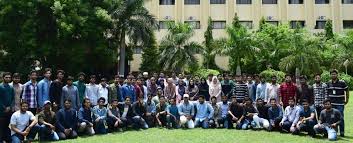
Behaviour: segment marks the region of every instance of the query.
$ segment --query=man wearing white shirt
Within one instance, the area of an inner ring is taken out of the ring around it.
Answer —
[[[280,126],[281,126],[283,131],[284,131],[290,132],[294,134],[298,131],[297,130],[296,126],[299,120],[300,114],[301,107],[300,109],[300,107],[296,105],[294,98],[289,98],[288,102],[289,104],[290,105],[285,108],[285,111],[283,115],[282,121],[280,122]]]
[[[278,84],[277,83],[277,78],[274,74],[274,77],[273,75],[271,79],[271,83],[269,83],[266,87],[266,93],[265,97],[264,102],[267,102],[269,105],[270,99],[274,98],[275,99],[276,99],[278,105],[279,103],[279,89],[280,85]]]
[[[99,86],[95,83],[96,81],[96,77],[95,75],[91,75],[90,78],[90,83],[86,85],[85,96],[86,98],[90,99],[91,105],[92,103],[92,107],[97,105],[98,97],[99,93],[98,92]]]
[[[101,78],[101,83],[99,84],[98,91],[98,98],[99,98],[103,97],[105,100],[104,106],[105,105],[109,104],[108,103],[108,97],[109,91],[108,86],[106,82],[106,78]]]
[[[265,99],[267,84],[265,78],[262,76],[260,76],[261,82],[257,85],[256,92],[256,100],[259,99],[263,99],[263,100]],[[265,102],[267,102],[266,100]]]

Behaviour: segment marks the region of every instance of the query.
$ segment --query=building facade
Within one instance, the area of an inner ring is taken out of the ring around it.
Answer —
[[[266,21],[272,24],[287,23],[292,27],[298,23],[307,29],[312,32],[322,32],[324,28],[326,21],[332,20],[334,31],[340,33],[353,28],[353,0],[145,0],[145,7],[155,16],[159,23],[160,30],[156,31],[156,38],[158,42],[163,38],[167,31],[167,22],[171,21],[187,23],[191,24],[195,29],[195,35],[190,39],[201,43],[204,39],[203,35],[207,27],[208,19],[210,17],[212,18],[213,28],[213,35],[215,39],[227,36],[224,29],[227,25],[231,24],[233,18],[236,12],[242,24],[250,29],[258,29],[260,18],[264,17]],[[141,62],[141,56],[138,51],[134,56],[134,60],[131,67],[131,71],[137,71]],[[224,57],[217,57],[216,60],[217,65],[224,69],[227,69],[228,62],[228,58]]]

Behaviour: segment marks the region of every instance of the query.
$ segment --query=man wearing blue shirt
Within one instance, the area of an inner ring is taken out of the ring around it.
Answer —
[[[126,82],[127,83],[123,85],[122,90],[122,98],[125,99],[128,95],[131,99],[131,102],[135,102],[136,100],[135,90],[133,85],[131,84],[132,80],[132,76],[128,76]]]
[[[98,100],[98,105],[93,108],[93,109],[94,118],[95,130],[97,134],[103,134],[107,133],[107,128],[105,127],[107,119],[108,110],[105,106],[105,103],[106,101],[104,97],[100,97]]]
[[[269,130],[271,131],[275,129],[278,130],[280,130],[280,126],[279,125],[282,119],[283,115],[282,107],[278,105],[276,100],[275,98],[271,98],[270,101],[271,106],[268,110],[268,113],[270,125]]]
[[[51,71],[53,71],[49,68],[46,68],[44,72],[44,79],[41,80],[38,84],[38,101],[39,109],[42,109],[44,105],[44,102],[48,100],[49,100],[49,91],[51,83],[50,76],[51,78]]]
[[[213,117],[214,111],[212,107],[209,103],[205,103],[205,97],[202,95],[200,95],[199,98],[199,103],[196,104],[196,112],[197,112],[195,120],[195,127],[202,126],[202,128],[208,128],[209,124],[209,119],[211,119]]]
[[[179,115],[178,106],[176,104],[176,100],[177,99],[174,98],[170,99],[170,105],[168,105],[166,109],[167,113],[167,119],[166,117],[167,123],[167,128],[179,128]],[[164,99],[164,96],[163,97]]]
[[[297,128],[299,132],[302,131],[307,131],[310,136],[314,136],[315,133],[314,132],[313,128],[316,123],[315,109],[314,108],[309,106],[309,101],[307,99],[303,99],[302,102],[302,106],[303,106],[300,112],[300,116],[299,121],[297,125]]]
[[[290,97],[288,101],[289,106],[287,106],[285,110],[284,115],[281,122],[280,121],[280,126],[281,126],[283,131],[285,131],[290,132],[295,134],[297,130],[296,126],[299,120],[299,117],[300,107],[297,106],[296,107],[294,98],[292,98]]]
[[[193,104],[189,102],[189,96],[188,94],[184,94],[183,99],[184,102],[179,105],[178,109],[180,117],[180,121],[181,125],[186,127],[189,128],[194,128],[194,123],[193,119],[192,119],[195,113]]]

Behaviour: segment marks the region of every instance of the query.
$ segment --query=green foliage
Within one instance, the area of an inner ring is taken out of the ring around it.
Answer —
[[[333,39],[334,37],[333,29],[332,20],[328,20],[325,25],[325,29],[324,27],[325,31],[325,36],[327,40]]]
[[[193,74],[203,78],[208,78],[206,77],[210,74],[213,74],[215,76],[219,75],[221,73],[219,71],[211,69],[200,69],[198,70]]]
[[[353,88],[353,77],[344,73],[341,72],[341,74],[340,72],[338,77],[340,81],[341,80],[345,81],[350,90],[352,90]],[[323,71],[322,75],[321,73],[321,78],[323,82],[329,82],[331,80],[331,76],[329,71]]]
[[[215,41],[214,43],[212,28],[212,20],[210,16],[208,20],[208,25],[206,30],[204,34],[204,37],[205,41],[203,43],[204,47],[204,51],[202,55],[203,55],[203,66],[207,68],[211,68],[214,69],[218,68],[216,64],[215,63],[215,56],[214,49],[218,46]]]
[[[169,71],[174,71],[181,72],[188,67],[197,63],[197,60],[194,55],[197,51],[201,51],[201,53],[203,49],[201,45],[196,42],[191,42],[189,39],[193,36],[194,32],[192,28],[187,24],[179,23],[175,23],[177,24],[171,24],[168,29],[168,33],[162,40],[160,44],[160,48],[161,52],[159,62],[163,67],[164,70]]]
[[[150,44],[143,48],[142,61],[140,69],[140,71],[145,71],[150,73],[155,72],[156,72],[160,71],[161,67],[160,66],[157,62],[159,58],[159,50],[158,50],[156,41],[155,36],[153,36]]]
[[[277,78],[277,83],[280,83],[284,81],[285,77],[285,73],[281,71],[277,71],[272,69],[269,69],[262,71],[259,75],[265,78],[267,82],[268,81],[271,81],[272,76],[276,76]]]

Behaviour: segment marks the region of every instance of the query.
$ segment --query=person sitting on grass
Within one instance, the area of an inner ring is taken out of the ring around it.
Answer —
[[[299,132],[302,131],[307,131],[309,135],[313,137],[314,136],[314,132],[313,128],[316,123],[315,109],[308,104],[310,104],[308,100],[306,99],[302,99],[301,101],[303,106],[300,112],[300,116],[299,121],[297,125],[297,128]]]
[[[111,132],[117,130],[120,132],[122,131],[123,123],[121,119],[119,118],[121,118],[120,113],[120,111],[118,107],[118,99],[113,99],[111,103],[111,107],[108,110],[108,114],[107,121],[109,132]]]
[[[183,103],[179,104],[178,111],[179,111],[181,127],[182,126],[189,128],[194,128],[194,124],[193,117],[195,113],[194,105],[193,104],[189,102],[189,96],[188,94],[184,94],[183,99]]]
[[[214,95],[212,98],[211,96],[211,105],[214,112],[213,113],[213,117],[209,119],[209,127],[212,128],[216,128],[218,127],[218,123],[217,122],[220,116],[220,107],[217,103],[217,99]]]
[[[20,143],[27,140],[30,141],[34,140],[35,137],[39,129],[39,126],[36,126],[37,122],[37,120],[33,114],[32,112],[28,111],[28,103],[26,102],[22,102],[20,105],[20,110],[13,113],[10,120],[11,134],[12,143]]]
[[[228,117],[229,119],[228,115],[229,107],[228,97],[226,95],[222,95],[221,100],[221,102],[217,103],[220,109],[219,108],[220,112],[219,114],[220,114],[217,120],[218,126],[220,128],[229,128],[229,122]]]
[[[156,119],[159,127],[166,126],[167,121],[166,117],[167,119],[167,104],[165,102],[165,98],[164,96],[160,96],[159,100],[160,102],[161,103],[157,104],[156,109]]]
[[[209,126],[209,120],[213,117],[214,111],[211,105],[210,104],[205,102],[205,98],[204,95],[200,95],[198,99],[199,101],[200,102],[196,103],[196,112],[195,123],[195,127],[197,127],[201,126],[203,128],[208,128]]]
[[[134,125],[135,129],[140,129],[140,128],[144,129],[148,129],[149,127],[144,118],[146,115],[146,106],[143,100],[143,98],[142,96],[138,96],[137,99],[137,101],[133,104],[132,108],[134,117],[133,118]]]
[[[283,116],[283,111],[282,107],[278,105],[276,99],[274,98],[272,98],[268,101],[270,101],[271,106],[268,110],[268,113],[270,125],[268,129],[270,131],[277,130],[279,131],[281,129],[279,124],[280,124],[281,121]]]
[[[242,124],[243,126],[245,115],[244,117],[245,113],[244,107],[237,102],[237,96],[233,95],[231,98],[231,104],[229,106],[228,114],[229,129],[233,129],[233,123],[237,124],[236,125],[236,129],[242,129]]]
[[[70,99],[66,99],[64,102],[64,108],[59,110],[56,114],[57,119],[56,126],[57,132],[59,136],[60,140],[71,139],[77,138],[77,123],[76,109],[75,111],[72,107],[71,109],[71,101]]]
[[[328,137],[329,140],[337,140],[337,134],[338,126],[342,120],[343,117],[339,111],[338,109],[332,108],[331,102],[332,101],[328,99],[324,101],[324,105],[325,109],[321,111],[320,116],[320,118],[317,125],[314,126],[314,130],[316,134],[320,134],[324,133],[324,135]],[[314,136],[315,138],[315,135]]]
[[[288,100],[289,107],[288,105],[285,109],[285,111],[282,120],[280,123],[281,128],[282,126],[282,131],[287,132],[292,132],[290,133],[295,134],[297,133],[297,129],[296,126],[299,120],[300,107],[297,106],[295,102],[294,98],[290,97]]]
[[[256,101],[256,108],[258,112],[259,122],[260,127],[268,130],[270,125],[268,118],[268,108],[269,110],[268,104],[264,103],[264,100],[260,98],[259,97]]]
[[[40,132],[39,137],[41,141],[57,141],[59,140],[59,136],[58,135],[55,131],[55,123],[56,121],[55,112],[51,111],[51,102],[47,100],[48,101],[44,101],[43,110],[38,115],[37,113],[38,125],[40,125]]]
[[[98,100],[98,105],[93,108],[94,120],[94,124],[96,133],[99,134],[103,134],[107,133],[106,124],[108,110],[107,109],[105,106],[105,100],[107,100],[103,97],[100,97]]]
[[[167,113],[166,119],[167,121],[167,128],[179,128],[179,120],[180,114],[179,116],[178,106],[176,104],[176,100],[177,99],[173,98],[171,99],[170,100],[170,105],[168,105],[166,109]]]
[[[86,98],[83,99],[82,107],[79,109],[78,114],[78,132],[81,133],[85,134],[90,135],[90,136],[95,134],[95,132],[93,128],[93,122],[94,124],[93,117],[94,119],[93,112],[91,106],[91,104],[90,99]]]
[[[120,103],[119,105],[119,109],[121,113],[120,112],[121,116],[121,119],[123,123],[125,130],[130,126],[134,125],[133,124],[133,116],[134,116],[132,107],[131,102],[131,98],[130,96],[126,96],[125,98],[125,102]]]
[[[144,117],[149,127],[154,127],[155,125],[156,109],[156,105],[152,100],[152,96],[153,95],[149,94],[147,96],[147,101],[145,102],[146,108],[146,113],[145,117]]]

